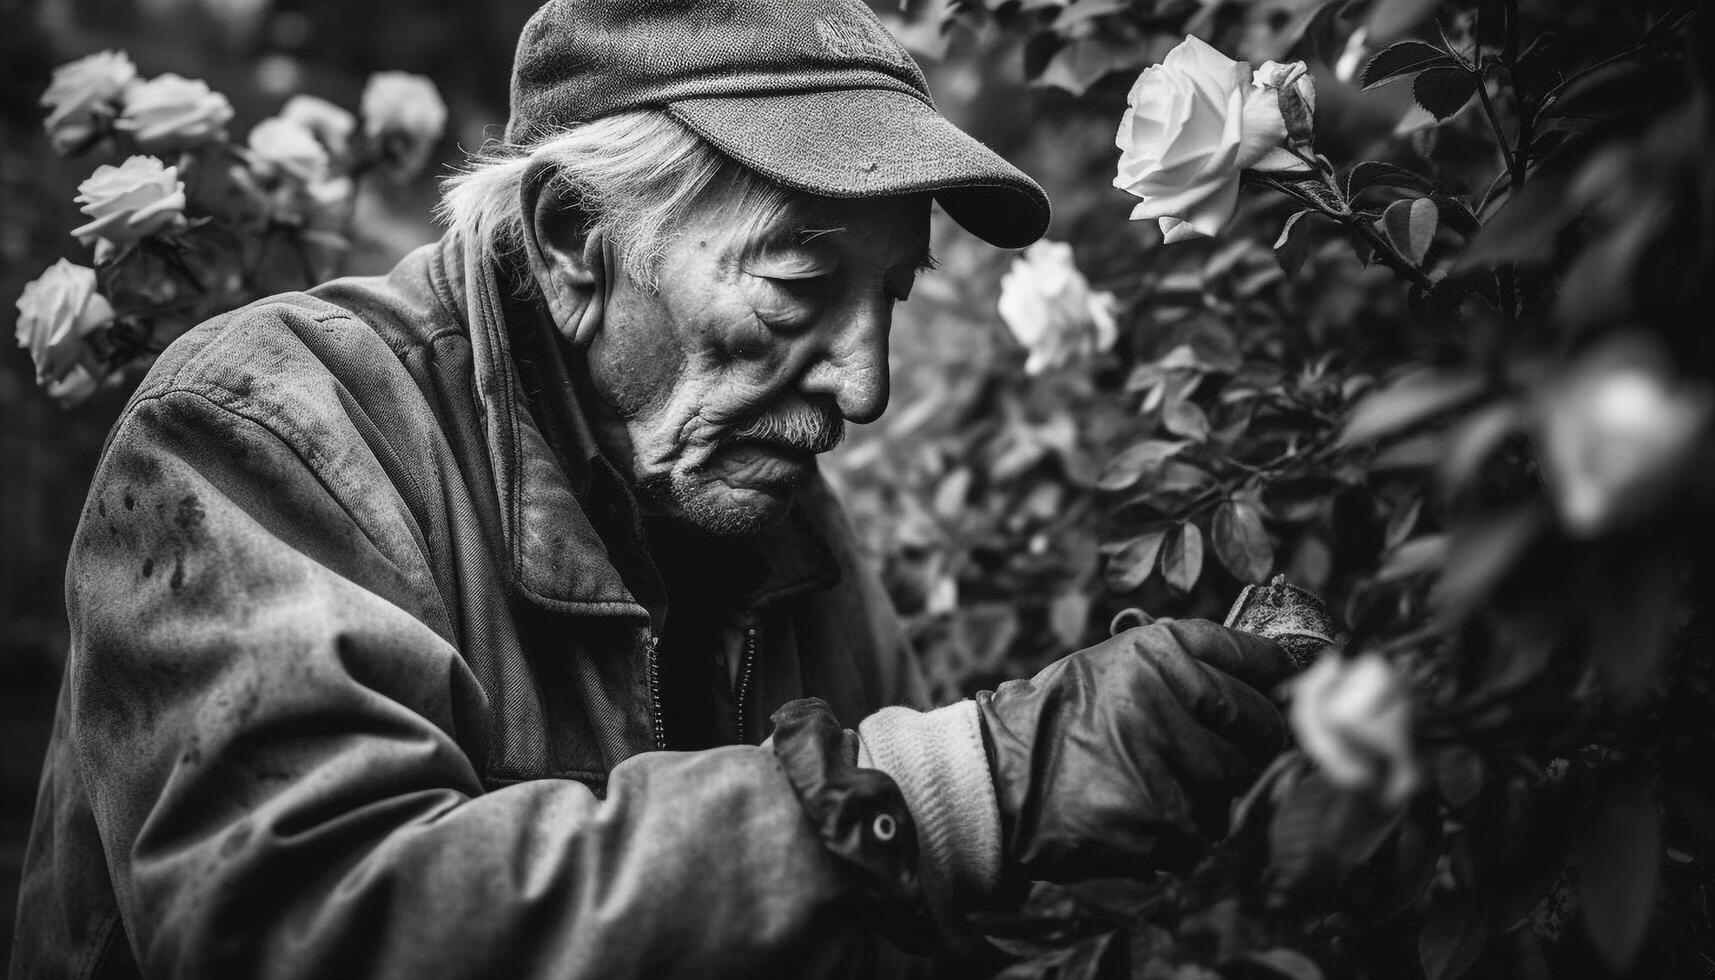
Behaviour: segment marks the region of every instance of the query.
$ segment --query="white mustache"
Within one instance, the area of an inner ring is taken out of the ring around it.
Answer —
[[[832,450],[842,442],[845,434],[845,421],[833,407],[812,403],[796,405],[783,412],[759,417],[732,434],[734,440],[750,440],[773,444],[808,453],[819,454]]]

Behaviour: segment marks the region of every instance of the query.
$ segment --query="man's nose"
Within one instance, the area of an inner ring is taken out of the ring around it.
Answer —
[[[864,304],[842,320],[805,376],[802,386],[806,393],[831,397],[843,417],[852,422],[867,423],[881,416],[887,405],[889,393],[888,341],[891,317],[891,304],[882,302]]]

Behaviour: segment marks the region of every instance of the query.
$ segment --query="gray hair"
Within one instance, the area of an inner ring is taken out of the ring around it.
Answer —
[[[466,166],[443,182],[443,196],[436,209],[437,218],[452,231],[489,252],[496,262],[519,263],[529,218],[522,210],[522,182],[539,161],[552,165],[553,176],[590,216],[589,234],[602,234],[617,246],[626,273],[647,288],[654,288],[659,264],[677,230],[699,204],[714,196],[741,202],[739,212],[746,221],[762,221],[792,205],[793,192],[728,159],[671,116],[657,110],[640,110],[608,116],[551,132],[529,144],[516,146],[495,142],[472,154]]]

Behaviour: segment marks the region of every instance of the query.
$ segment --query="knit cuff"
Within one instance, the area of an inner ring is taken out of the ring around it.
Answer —
[[[975,703],[967,700],[925,713],[902,707],[887,707],[863,720],[858,727],[861,740],[859,765],[881,770],[896,781],[915,822],[920,852],[920,873],[931,907],[945,929],[994,892],[1000,876],[1002,843],[999,811]]]

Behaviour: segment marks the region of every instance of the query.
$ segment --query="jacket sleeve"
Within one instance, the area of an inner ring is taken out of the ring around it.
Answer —
[[[73,722],[77,749],[130,944],[145,975],[185,977],[512,977],[806,975],[860,972],[879,954],[843,910],[844,874],[823,848],[771,750],[754,747],[640,755],[615,768],[603,799],[575,781],[534,780],[487,793],[457,739],[455,705],[484,697],[454,647],[431,627],[432,584],[399,555],[399,522],[379,513],[348,513],[345,488],[324,484],[329,444],[217,392],[175,391],[138,400],[119,424],[95,481],[67,568]]]

